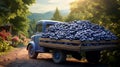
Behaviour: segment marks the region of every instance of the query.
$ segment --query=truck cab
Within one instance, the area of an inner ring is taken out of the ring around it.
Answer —
[[[45,48],[40,46],[39,45],[39,39],[41,38],[43,31],[44,33],[48,26],[49,27],[51,25],[52,25],[59,22],[60,21],[46,20],[41,20],[37,22],[36,25],[36,29],[35,34],[31,36],[31,40],[28,44],[27,47],[28,53],[30,58],[34,59],[37,58],[38,53],[41,53],[46,52]]]

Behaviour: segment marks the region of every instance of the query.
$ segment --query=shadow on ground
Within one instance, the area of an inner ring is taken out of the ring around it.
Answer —
[[[65,63],[57,64],[53,63],[52,59],[50,58],[37,58],[39,59],[34,60],[36,59],[30,59],[26,60],[26,59],[19,60],[19,59],[10,63],[4,67],[109,67],[107,65],[101,64],[97,64],[87,63],[83,63],[75,61],[66,61]]]

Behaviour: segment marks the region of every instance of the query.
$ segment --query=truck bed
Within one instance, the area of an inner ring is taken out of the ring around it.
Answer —
[[[117,47],[117,43],[118,45],[120,41],[119,40],[115,40],[103,41],[86,41],[72,40],[60,39],[62,40],[56,40],[48,38],[40,38],[40,43],[39,44],[40,46],[54,49],[58,49],[72,51],[79,51],[77,52],[84,51],[89,51],[100,50],[109,49],[113,49]],[[93,45],[89,46],[84,46],[81,44],[102,44],[100,45],[96,45],[98,46]]]

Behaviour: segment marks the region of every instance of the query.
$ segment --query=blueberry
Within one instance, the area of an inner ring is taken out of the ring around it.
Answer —
[[[47,29],[45,33],[43,33],[41,37],[44,38],[60,39],[77,40],[84,41],[91,40],[89,41],[96,40],[94,41],[105,40],[116,40],[117,38],[115,35],[108,30],[107,30],[103,27],[96,24],[91,23],[90,21],[86,20],[82,21],[80,20],[78,21],[74,21],[67,23],[57,23],[51,26]],[[84,44],[84,46],[88,46],[93,45],[91,44]],[[93,44],[95,45],[101,45],[99,44]]]

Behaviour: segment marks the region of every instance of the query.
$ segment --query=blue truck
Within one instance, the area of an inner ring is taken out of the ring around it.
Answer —
[[[27,46],[28,54],[28,56],[32,59],[36,59],[38,55],[38,53],[52,53],[53,58],[52,56],[54,62],[56,63],[60,63],[66,61],[66,58],[68,54],[75,58],[80,60],[82,57],[81,53],[82,55],[82,53],[86,55],[86,58],[88,62],[95,62],[93,63],[99,62],[100,56],[100,51],[108,49],[112,49],[117,48],[115,47],[117,46],[110,43],[118,44],[118,42],[120,42],[120,41],[113,41],[114,40],[110,41],[86,41],[82,42],[84,41],[74,40],[65,40],[67,39],[56,40],[48,38],[41,38],[42,35],[41,32],[45,32],[46,28],[56,23],[62,23],[58,21],[48,20],[41,20],[37,22],[36,27],[36,32],[35,34],[31,36],[31,40]],[[105,45],[93,46],[83,46],[80,44],[102,44],[102,43]],[[71,44],[76,44],[75,46]]]

